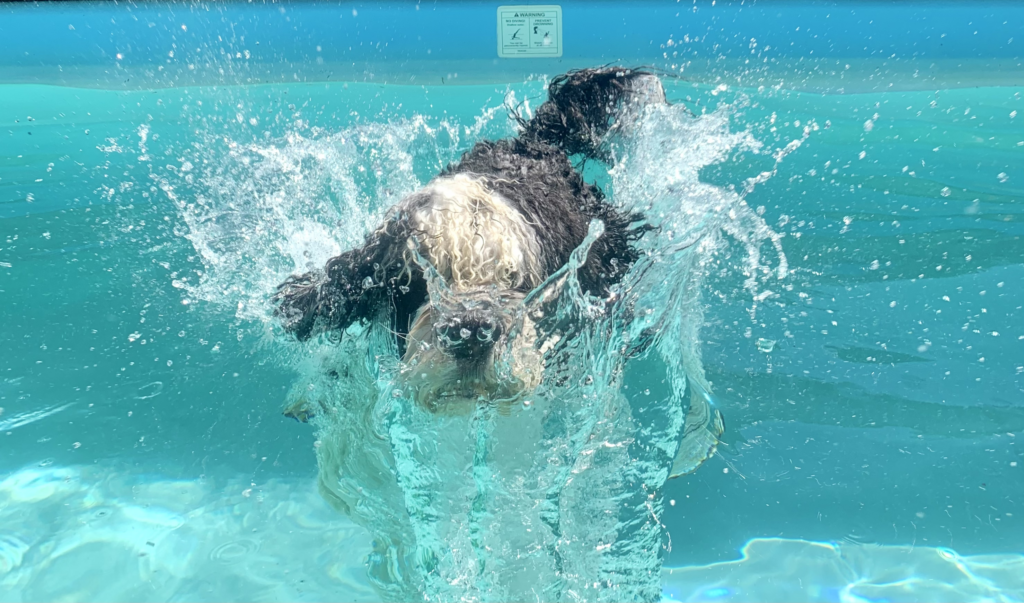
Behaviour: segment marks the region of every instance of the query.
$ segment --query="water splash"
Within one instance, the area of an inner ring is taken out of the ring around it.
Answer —
[[[771,295],[769,284],[787,273],[779,238],[736,192],[700,182],[699,171],[739,150],[760,153],[760,145],[749,133],[729,131],[729,106],[696,118],[679,105],[646,108],[608,144],[618,166],[609,172],[611,201],[622,210],[643,212],[650,230],[640,241],[641,257],[609,299],[596,299],[581,292],[575,271],[603,227],[597,222],[569,264],[523,300],[504,349],[527,344],[544,356],[540,383],[507,405],[482,398],[469,413],[440,415],[424,410],[402,386],[404,369],[384,321],[351,327],[338,345],[316,341],[281,356],[302,374],[291,393],[287,414],[311,420],[316,427],[320,492],[330,503],[376,535],[368,573],[383,597],[392,600],[656,600],[661,596],[660,567],[664,548],[662,487],[669,476],[692,471],[713,451],[723,427],[702,369],[699,344],[707,277],[712,271],[741,273],[753,305]],[[204,267],[179,283],[190,298],[229,306],[238,318],[270,326],[269,295],[286,274],[321,266],[328,257],[357,244],[391,204],[418,187],[460,150],[459,126],[416,118],[384,124],[363,124],[335,134],[310,137],[293,132],[275,144],[215,141],[223,155],[211,162],[209,145],[182,160],[173,177],[153,176],[162,192],[179,208],[179,235],[190,241]],[[669,388],[662,396],[625,396],[624,373],[638,363],[662,366]],[[556,337],[534,342],[524,325],[529,318],[561,325]],[[747,191],[772,175],[768,172],[748,181]],[[764,246],[774,250],[774,266],[765,260]],[[465,131],[469,136],[483,129],[479,121]]]
[[[460,140],[458,127],[445,122],[431,125],[424,117],[389,122],[357,124],[333,135],[296,129],[274,143],[238,142],[227,136],[207,134],[179,155],[177,164],[151,170],[150,179],[177,209],[179,221],[174,234],[188,240],[200,258],[202,268],[175,277],[174,286],[186,292],[186,300],[230,306],[238,319],[269,325],[271,321],[267,297],[286,275],[322,267],[327,259],[359,243],[369,226],[377,223],[386,209],[422,184],[418,173],[432,174],[454,159]]]

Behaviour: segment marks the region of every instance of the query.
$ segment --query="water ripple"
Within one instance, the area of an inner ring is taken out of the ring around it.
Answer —
[[[164,385],[161,381],[155,381],[139,388],[135,397],[135,399],[140,400],[150,399],[160,395],[162,392]]]
[[[219,561],[225,563],[234,563],[258,551],[260,547],[258,542],[246,539],[242,539],[226,543],[219,546],[213,550],[210,556],[212,560]]]
[[[7,419],[0,420],[0,431],[9,431],[38,421],[64,410],[73,405],[73,402],[58,406],[50,406],[40,409],[17,414]]]

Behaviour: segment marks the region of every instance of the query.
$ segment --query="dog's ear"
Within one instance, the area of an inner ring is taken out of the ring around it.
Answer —
[[[332,332],[338,335],[355,322],[370,319],[377,313],[381,304],[394,297],[402,282],[399,276],[404,267],[403,255],[408,234],[402,221],[392,219],[368,237],[363,247],[351,250],[328,260],[323,271],[288,277],[278,288],[272,299],[276,306],[275,313],[285,330],[293,334],[300,340],[306,340],[319,332]]]
[[[285,330],[293,334],[300,340],[307,340],[313,333],[315,327],[322,317],[323,305],[321,290],[326,280],[323,274],[307,273],[302,275],[292,276],[287,279],[280,285],[272,298],[272,302],[276,305],[274,315],[281,323]]]

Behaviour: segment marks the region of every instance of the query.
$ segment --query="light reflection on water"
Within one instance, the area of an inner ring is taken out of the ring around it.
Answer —
[[[177,600],[334,600],[371,601],[376,598],[365,578],[363,563],[369,551],[369,536],[324,504],[311,480],[270,480],[255,486],[249,481],[234,479],[171,480],[111,466],[50,467],[26,468],[0,482],[0,601],[63,600],[154,601]]]
[[[67,600],[211,600],[372,601],[377,598],[362,569],[370,550],[368,534],[326,506],[309,479],[273,479],[254,487],[247,480],[176,480],[131,472],[120,466],[26,467],[0,481],[0,595],[3,601]],[[663,569],[664,601],[1019,601],[1024,599],[1024,556],[1011,554],[965,556],[945,548],[875,545],[766,538],[750,540],[735,561]]]
[[[776,538],[759,538],[748,541],[737,560],[701,566],[670,568],[664,570],[664,595],[666,600],[693,601],[1020,601],[1024,594],[1024,556],[1011,554],[962,557],[950,549],[931,547],[895,546],[849,543],[832,543]]]

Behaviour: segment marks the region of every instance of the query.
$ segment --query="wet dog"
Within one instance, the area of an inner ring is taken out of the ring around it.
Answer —
[[[329,260],[323,270],[287,278],[275,294],[276,313],[285,329],[302,341],[322,333],[337,336],[355,323],[381,320],[390,326],[402,362],[404,378],[417,403],[432,411],[451,411],[482,398],[509,400],[538,385],[543,377],[543,354],[559,337],[557,329],[521,312],[523,298],[566,265],[596,219],[604,226],[601,235],[593,242],[576,274],[583,293],[605,298],[639,256],[634,244],[646,232],[640,215],[620,213],[595,185],[585,182],[576,166],[587,160],[610,161],[606,140],[628,113],[649,102],[666,102],[659,78],[645,71],[604,68],[576,71],[555,78],[548,87],[548,98],[529,120],[515,115],[522,128],[517,138],[480,142],[423,188],[406,197],[390,210],[384,223],[367,237],[364,245]]]

